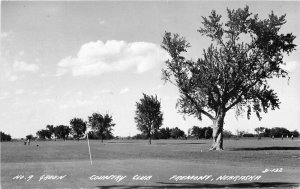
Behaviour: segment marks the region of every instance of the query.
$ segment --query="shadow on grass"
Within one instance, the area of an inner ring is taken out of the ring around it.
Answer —
[[[126,144],[130,143],[130,144],[134,143],[138,144],[138,142],[134,141],[110,141],[106,143],[111,144]]]
[[[205,143],[199,143],[201,142],[197,143],[183,143],[185,142],[181,143],[173,143],[169,142],[171,143],[155,143],[153,144],[160,145],[183,145],[187,144],[185,145],[196,144],[200,144],[198,145],[203,144],[207,144]]]
[[[246,183],[226,184],[210,184],[202,183],[204,184],[194,183],[171,183],[159,182],[160,185],[156,186],[146,186],[130,185],[132,186],[120,185],[100,186],[96,186],[100,189],[110,189],[114,188],[121,189],[125,189],[138,188],[136,189],[143,188],[227,188],[252,188],[257,187],[262,188],[267,187],[267,188],[271,187],[275,188],[292,187],[296,187],[300,186],[300,184],[299,183],[279,182],[256,182]]]
[[[181,142],[183,143],[174,142],[176,143],[172,142],[174,143],[170,142],[169,143],[167,142],[159,143],[158,141],[157,143],[154,141],[155,142],[151,141],[153,142],[152,145],[184,145],[199,144],[199,145],[202,144],[207,144],[205,143],[187,143]],[[134,142],[124,141],[116,142],[118,141],[114,142],[107,142],[107,144],[141,144],[143,143],[132,141]],[[145,140],[145,144],[148,144],[148,141]]]
[[[300,150],[300,147],[284,147],[275,146],[271,147],[267,147],[251,148],[231,148],[230,151],[258,151],[273,150]]]

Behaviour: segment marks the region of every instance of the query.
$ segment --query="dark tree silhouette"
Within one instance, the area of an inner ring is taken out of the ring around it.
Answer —
[[[261,138],[261,134],[264,133],[264,132],[266,128],[264,127],[258,127],[253,130],[256,132],[259,139]]]
[[[70,120],[70,123],[72,131],[71,131],[74,137],[79,141],[80,138],[83,137],[86,131],[86,122],[84,121],[80,118],[74,118]]]
[[[0,132],[1,136],[1,142],[4,141],[11,141],[12,138],[10,137],[12,136],[3,132]]]
[[[149,140],[149,144],[151,144],[151,135],[157,132],[161,126],[163,121],[163,115],[161,111],[161,104],[159,100],[158,102],[157,96],[149,96],[145,94],[143,94],[143,98],[139,100],[141,101],[140,102],[136,102],[135,121],[137,125],[138,130],[139,130],[143,133],[148,135]]]
[[[258,118],[261,119],[261,112],[266,112],[271,109],[279,108],[279,100],[274,90],[270,88],[268,82],[271,78],[278,77],[288,77],[288,73],[281,67],[286,64],[283,59],[284,54],[288,54],[294,50],[296,45],[293,43],[295,36],[290,33],[286,34],[279,33],[280,28],[286,23],[285,15],[277,17],[272,11],[267,19],[259,19],[257,15],[250,14],[248,6],[243,9],[231,10],[227,9],[227,21],[223,24],[220,16],[214,10],[209,17],[203,17],[203,27],[198,30],[199,33],[210,38],[212,42],[208,49],[203,51],[203,57],[196,60],[187,60],[182,54],[186,52],[190,45],[185,39],[177,34],[173,34],[166,32],[163,38],[162,46],[169,54],[171,59],[166,62],[166,67],[163,71],[163,79],[178,87],[180,94],[177,104],[181,113],[195,116],[201,120],[203,115],[211,119],[213,123],[213,144],[210,150],[223,150],[223,129],[225,114],[234,107],[238,116],[244,108],[247,109],[247,116],[249,119],[251,112],[255,112]]]
[[[53,125],[47,125],[46,127],[49,131],[51,133],[51,137],[53,134],[56,141],[57,135],[56,137],[55,129]]]
[[[88,117],[89,122],[88,123],[91,128],[97,133],[99,134],[101,138],[101,142],[103,143],[103,139],[108,137],[112,137],[112,127],[116,126],[115,125],[113,122],[112,116],[105,114],[104,116],[99,113],[93,113],[92,116]]]
[[[183,130],[182,130],[177,127],[170,129],[171,137],[175,139],[181,138],[185,138],[186,136]]]
[[[36,135],[41,139],[43,139],[43,140],[47,138],[50,139],[51,139],[51,137],[52,133],[48,130],[43,129],[38,131],[37,131]]]
[[[33,138],[33,136],[34,135],[30,134],[26,136],[26,140],[28,140],[28,144],[29,146],[31,141]]]
[[[55,135],[59,138],[64,140],[65,141],[68,137],[69,133],[70,135],[71,129],[69,126],[60,125],[55,127],[54,126],[55,131]]]
[[[165,127],[167,128],[161,128],[159,131],[159,138],[162,139],[169,139],[171,136],[171,129],[170,131],[169,127]]]

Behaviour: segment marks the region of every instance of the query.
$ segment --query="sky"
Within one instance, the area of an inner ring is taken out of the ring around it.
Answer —
[[[287,22],[282,29],[282,33],[292,33],[296,36],[295,43],[300,45],[299,2],[295,2],[223,1],[190,1],[186,2],[166,1],[132,2],[62,1],[39,1],[1,1],[1,43],[0,66],[0,123],[1,131],[9,134],[14,138],[20,138],[46,128],[46,125],[69,125],[69,121],[75,117],[81,118],[86,121],[95,112],[112,115],[115,125],[113,132],[115,136],[133,136],[139,132],[134,121],[136,103],[142,98],[142,94],[157,95],[161,103],[164,119],[162,127],[178,127],[186,132],[194,125],[204,127],[212,124],[211,120],[205,118],[201,121],[191,116],[182,116],[175,107],[179,94],[176,87],[161,80],[161,70],[164,66],[164,61],[168,59],[168,54],[160,47],[165,30],[185,37],[192,47],[188,51],[186,56],[195,59],[201,57],[203,50],[211,44],[210,40],[200,35],[197,31],[201,26],[202,16],[208,16],[212,10],[216,10],[218,14],[226,15],[226,8],[233,9],[242,8],[249,4],[250,11],[258,14],[260,18],[265,18],[273,10],[276,15],[287,14],[286,18]],[[291,130],[299,129],[300,117],[300,68],[299,64],[300,56],[298,47],[295,51],[284,59],[287,63],[286,67],[290,75],[290,80],[284,79],[274,79],[269,83],[277,93],[281,101],[280,108],[262,115],[263,119],[260,121],[254,116],[248,121],[246,114],[236,118],[234,111],[230,111],[226,116],[224,128],[236,134],[237,130],[251,132],[257,127],[285,127]]]

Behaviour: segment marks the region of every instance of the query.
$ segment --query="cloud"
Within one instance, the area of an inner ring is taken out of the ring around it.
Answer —
[[[25,72],[37,72],[39,70],[39,66],[36,64],[30,64],[23,61],[18,61],[16,60],[13,65],[13,69],[16,71]]]
[[[0,100],[3,100],[8,98],[10,94],[9,92],[1,92],[0,95]]]
[[[58,64],[57,76],[63,75],[69,72],[74,76],[93,76],[100,75],[106,73],[117,72],[121,72],[127,70],[131,68],[135,68],[137,73],[143,73],[152,69],[156,66],[162,63],[168,59],[168,55],[160,46],[153,43],[145,42],[138,42],[128,43],[124,41],[109,40],[105,43],[99,40],[100,41],[85,43],[87,44],[82,45],[79,51],[75,57],[69,56],[61,60]]]
[[[70,103],[60,104],[59,107],[61,109],[76,108],[89,106],[93,104],[93,102],[87,100],[83,100],[78,99],[74,100],[69,102]]]
[[[129,92],[129,88],[125,88],[121,90],[120,89],[120,94],[124,94],[128,92]]]
[[[22,89],[18,89],[15,91],[15,95],[20,95],[24,93],[24,90]]]
[[[162,88],[163,86],[163,84],[160,84],[156,86],[155,85],[154,90],[158,90]]]
[[[109,89],[103,89],[99,91],[98,90],[98,94],[111,94],[111,95],[115,93],[111,90]]]
[[[24,51],[20,51],[18,54],[19,56],[23,56],[25,53]]]
[[[52,104],[56,102],[55,99],[51,98],[44,98],[46,99],[41,99],[37,101],[42,104],[47,104],[51,103]]]
[[[4,57],[0,55],[0,70],[2,71],[0,75],[0,81],[16,81],[19,77],[16,75],[15,75],[12,67]]]
[[[99,24],[102,25],[103,25],[107,22],[104,20],[99,20]]]

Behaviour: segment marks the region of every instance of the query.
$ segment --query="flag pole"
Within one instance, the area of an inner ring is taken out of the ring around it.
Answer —
[[[92,159],[90,147],[88,134],[90,133],[88,131],[87,135],[88,147],[89,150],[90,162],[92,166]]]

